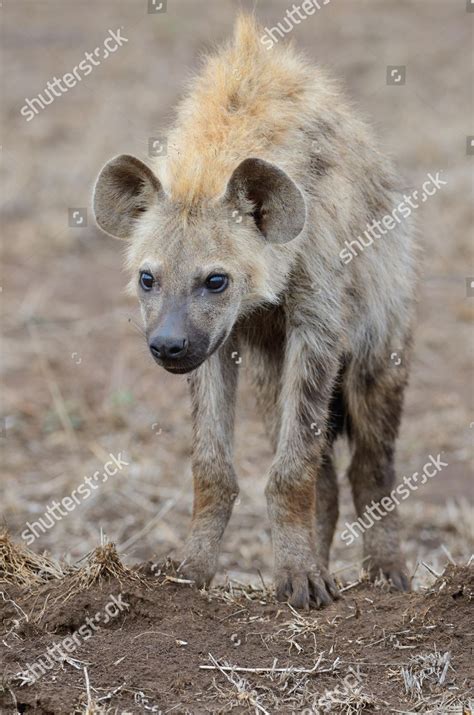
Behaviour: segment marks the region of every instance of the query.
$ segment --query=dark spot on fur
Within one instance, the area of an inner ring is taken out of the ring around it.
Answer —
[[[230,113],[234,113],[239,110],[240,104],[239,97],[237,92],[233,92],[229,97],[227,107],[227,111]]]
[[[311,154],[310,159],[310,169],[312,174],[318,177],[321,177],[328,173],[328,171],[331,165],[324,157],[319,154]]]

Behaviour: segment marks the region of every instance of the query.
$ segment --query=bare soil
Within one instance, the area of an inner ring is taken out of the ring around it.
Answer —
[[[9,584],[1,607],[3,624],[7,632],[0,649],[4,670],[0,701],[4,713],[136,713],[147,712],[210,713],[239,712],[304,713],[347,713],[392,712],[469,713],[472,693],[472,657],[474,568],[449,567],[428,592],[407,594],[390,593],[386,587],[359,582],[343,591],[343,598],[323,611],[298,614],[286,604],[276,603],[268,590],[232,585],[200,592],[178,579],[171,569],[149,563],[123,573],[119,579],[102,574],[90,587],[79,589],[77,572],[32,590]],[[113,594],[123,605],[123,610],[86,640],[80,639],[41,672],[30,667],[45,660],[46,649],[78,633],[88,617],[103,613]]]

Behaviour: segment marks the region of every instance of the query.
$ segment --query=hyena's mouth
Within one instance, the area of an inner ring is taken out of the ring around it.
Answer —
[[[188,356],[187,359],[173,361],[163,360],[153,355],[152,355],[154,362],[160,367],[172,374],[185,374],[191,372],[201,366],[203,362],[207,359],[208,355],[200,356]]]
[[[191,365],[184,366],[160,364],[166,371],[172,374],[186,374],[192,372],[203,364],[204,360],[199,361]]]

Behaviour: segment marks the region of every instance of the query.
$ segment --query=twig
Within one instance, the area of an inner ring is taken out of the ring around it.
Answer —
[[[61,664],[66,663],[80,671],[81,668],[81,664],[85,663],[84,662],[70,657],[69,656],[65,656],[60,660]],[[85,666],[83,670],[86,670]]]
[[[89,713],[92,715],[92,708],[93,704],[92,699],[90,688],[89,678],[88,674],[87,669],[85,666],[83,670],[84,671],[85,683],[86,687],[87,699],[87,707],[86,711],[89,715]]]
[[[219,622],[221,622],[233,617],[241,613],[246,612],[247,612],[247,609],[245,608],[241,608],[235,612],[227,615],[218,619]]]
[[[240,682],[235,681],[232,677],[228,675],[226,671],[230,670],[232,671],[233,669],[226,666],[220,666],[216,659],[209,652],[209,657],[214,664],[211,668],[219,670],[230,683],[235,687],[236,687],[239,693],[245,692],[243,685],[246,681]],[[270,715],[266,709],[250,694],[248,694],[249,700],[255,708],[265,715]],[[204,666],[200,666],[201,668]]]
[[[456,562],[447,548],[444,544],[441,544],[441,547],[447,557],[451,563],[451,564],[456,565]]]
[[[98,703],[104,700],[109,700],[116,694],[124,687],[125,683],[121,684],[123,685],[120,685],[105,695],[98,698],[96,701]]]
[[[426,562],[422,561],[421,564],[433,575],[437,578],[441,578],[441,574],[437,573],[433,568],[429,566]]]
[[[16,610],[22,614],[28,624],[29,621],[27,614],[23,611],[23,610],[13,599],[7,598],[5,597],[5,593],[2,591],[0,591],[0,595],[6,603],[7,602],[12,603]]]
[[[359,580],[355,582],[346,586],[341,589],[339,589],[340,593],[342,593],[355,587],[361,584],[362,582],[363,581]]]
[[[165,575],[165,580],[168,581],[175,583],[185,584],[189,584],[190,585],[195,583],[195,581],[194,580],[176,577],[169,575]]]
[[[260,569],[257,569],[257,571],[263,587],[263,589],[266,593],[268,590],[268,589],[267,585],[266,585],[262,574]]]
[[[290,668],[262,667],[255,668],[238,666],[220,666],[210,653],[209,654],[210,659],[216,664],[214,665],[200,665],[199,668],[205,670],[219,670],[223,672],[242,672],[258,674],[259,673],[275,673],[298,674],[314,674],[316,671],[319,673],[332,672],[334,669],[334,665],[330,668],[328,668],[317,670],[322,658],[322,653],[319,657],[318,660],[311,669],[288,667]]]

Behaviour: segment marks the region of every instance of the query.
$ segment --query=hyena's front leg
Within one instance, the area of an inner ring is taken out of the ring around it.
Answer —
[[[234,414],[238,367],[231,354],[237,349],[231,338],[226,344],[210,357],[190,378],[193,420],[193,452],[192,463],[194,486],[194,501],[191,531],[186,543],[180,570],[200,586],[209,584],[216,572],[221,539],[231,514],[233,504],[239,492],[232,461]]]
[[[275,583],[277,599],[288,600],[296,608],[325,605],[338,596],[337,588],[316,548],[316,477],[325,445],[325,426],[331,392],[336,372],[332,366],[337,362],[328,354],[324,360],[317,356],[310,337],[296,330],[288,335],[280,399],[281,423],[277,451],[271,470],[266,492],[271,525],[275,564]]]

